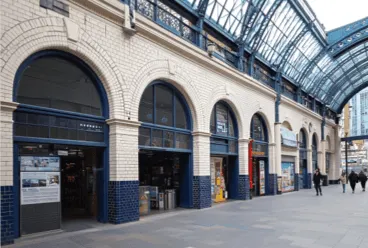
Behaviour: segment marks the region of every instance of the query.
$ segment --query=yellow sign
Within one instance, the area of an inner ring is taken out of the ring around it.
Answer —
[[[252,151],[252,155],[255,156],[264,156],[265,154],[265,152],[259,151]]]

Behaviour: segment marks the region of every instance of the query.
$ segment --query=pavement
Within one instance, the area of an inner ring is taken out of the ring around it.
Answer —
[[[47,235],[28,237],[17,239],[15,244],[7,247],[47,248],[45,247],[62,248],[142,248],[146,247],[155,248],[241,248],[293,248],[297,247],[320,248],[368,248],[368,191],[363,193],[359,184],[354,195],[349,186],[347,192],[343,195],[341,185],[332,185],[327,187],[322,187],[323,196],[316,196],[315,191],[311,189],[288,193],[278,196],[258,197],[248,201],[235,201],[216,205],[211,208],[200,210],[186,210],[145,217],[138,222],[116,225],[104,224],[79,231],[51,233]]]

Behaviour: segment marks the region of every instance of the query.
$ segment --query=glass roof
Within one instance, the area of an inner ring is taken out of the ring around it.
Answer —
[[[298,5],[293,1],[275,0],[184,0],[196,9],[204,2],[208,1],[205,18],[211,23],[221,29],[236,41],[241,42],[258,56],[267,62],[270,67],[281,72],[295,84],[336,110],[349,94],[362,84],[367,82],[368,73],[366,69],[368,60],[367,41],[353,48],[336,58],[331,56],[327,51],[329,47],[326,40],[320,39],[326,35],[321,33],[322,29],[312,10],[305,3]],[[301,14],[300,8],[308,8]]]

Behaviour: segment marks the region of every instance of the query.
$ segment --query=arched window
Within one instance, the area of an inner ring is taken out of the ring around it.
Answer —
[[[187,106],[182,96],[175,88],[160,82],[155,82],[146,88],[141,99],[139,109],[139,121],[143,122],[139,132],[139,145],[142,147],[161,147],[186,150],[191,149],[190,144],[190,131],[191,127],[189,111]]]
[[[33,60],[24,70],[19,81],[16,96],[17,102],[23,104],[74,112],[91,115],[102,116],[102,103],[94,81],[86,71],[86,70],[71,61],[61,57],[55,56],[45,56]]]
[[[256,114],[255,114],[252,119],[251,126],[251,138],[256,141],[267,142],[268,142],[268,139],[266,129],[267,131],[264,121],[260,115]]]
[[[299,147],[302,148],[307,148],[307,141],[305,131],[302,129],[301,128],[299,135]]]
[[[37,53],[31,56],[23,62],[18,71],[15,78],[14,101],[21,103],[15,112],[14,121],[14,135],[16,141],[43,142],[49,143],[52,142],[56,143],[60,140],[69,140],[70,144],[74,142],[99,142],[101,146],[106,145],[107,136],[105,120],[108,118],[108,105],[106,97],[106,93],[94,72],[83,62],[73,55],[59,51],[50,50]],[[55,142],[49,139],[55,139]]]
[[[318,159],[317,146],[317,142],[318,142],[316,134],[313,134],[312,141],[312,160],[313,168],[316,169],[318,168]]]
[[[214,153],[220,152],[221,153],[237,153],[237,140],[238,134],[233,112],[225,102],[217,102],[214,107],[211,114],[210,125],[210,130],[212,134],[211,141],[211,152]]]

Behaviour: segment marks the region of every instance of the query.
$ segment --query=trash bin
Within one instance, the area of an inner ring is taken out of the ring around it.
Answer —
[[[328,186],[328,175],[323,175],[323,180],[322,185],[324,186]]]

